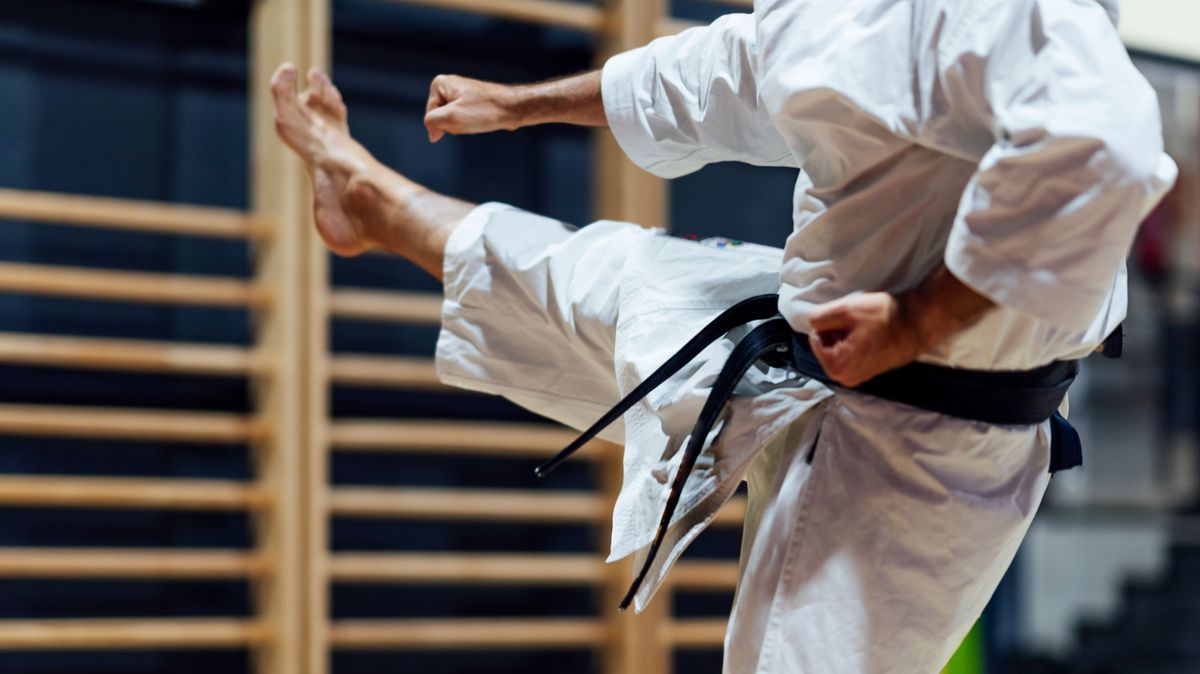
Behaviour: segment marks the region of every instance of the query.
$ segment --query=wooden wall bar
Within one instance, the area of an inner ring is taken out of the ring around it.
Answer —
[[[302,166],[274,138],[267,80],[280,61],[328,67],[331,35],[329,0],[258,0],[251,17],[251,212],[223,209],[0,189],[0,219],[249,241],[254,248],[254,278],[240,279],[0,263],[0,292],[94,300],[226,307],[250,310],[256,330],[249,347],[0,332],[0,363],[57,368],[247,378],[255,389],[253,414],[0,404],[0,433],[42,437],[250,445],[255,475],[249,482],[164,478],[91,478],[39,475],[0,475],[0,506],[190,510],[251,513],[256,541],[251,550],[64,549],[26,548],[0,550],[0,578],[247,579],[255,585],[255,617],[225,619],[0,621],[0,649],[96,649],[249,648],[260,674],[326,674],[332,649],[540,649],[593,648],[611,674],[666,674],[675,647],[720,647],[722,620],[672,620],[671,589],[727,593],[737,581],[734,562],[685,561],[645,616],[617,615],[614,606],[632,574],[630,564],[604,565],[608,535],[599,536],[594,554],[330,553],[330,517],[345,516],[448,522],[471,521],[587,525],[606,535],[621,472],[621,449],[597,441],[580,454],[602,475],[601,489],[592,492],[336,487],[328,481],[331,452],[379,452],[537,459],[551,455],[573,435],[564,429],[529,424],[455,421],[330,419],[328,398],[330,384],[445,392],[430,359],[330,353],[327,327],[332,319],[436,325],[441,315],[438,295],[329,287],[328,256],[311,228],[306,180]],[[603,614],[576,619],[330,620],[328,594],[332,583],[449,583],[596,587],[603,593]],[[604,0],[596,5],[549,0],[389,0],[583,31],[596,37],[598,64],[605,56],[691,25],[667,17],[662,0]],[[633,167],[605,133],[596,134],[597,217],[621,218],[652,226],[668,223],[666,185]],[[745,504],[738,500],[719,515],[718,526],[738,526]]]
[[[331,649],[595,648],[605,671],[614,674],[667,674],[675,648],[719,648],[724,634],[724,620],[671,620],[671,589],[730,593],[737,580],[737,564],[723,561],[681,563],[669,585],[644,615],[618,615],[615,608],[632,575],[632,564],[604,565],[612,506],[621,476],[621,449],[597,441],[582,454],[602,475],[602,489],[596,493],[524,491],[516,485],[504,490],[332,487],[318,481],[310,483],[332,516],[452,522],[587,523],[600,533],[594,555],[405,553],[340,553],[330,556],[324,548],[309,551],[327,567],[313,576],[315,596],[324,583],[583,585],[600,589],[602,613],[594,618],[550,621],[525,619],[343,620],[313,628]],[[545,458],[573,437],[570,431],[518,424],[406,420],[396,421],[341,419],[322,426],[310,439],[317,462],[332,452],[373,452]],[[664,0],[602,0],[595,5],[554,0],[389,0],[584,31],[596,37],[598,64],[608,55],[696,24],[667,17]],[[631,165],[607,133],[595,134],[597,216],[635,221],[649,227],[668,224],[666,184]],[[441,297],[406,292],[336,288],[324,295],[330,319],[438,325]],[[408,389],[439,389],[431,360],[335,353],[324,362],[332,384]],[[739,498],[719,514],[716,526],[740,526],[746,506]],[[313,674],[324,674],[326,665],[318,662]]]
[[[242,211],[209,207],[164,204],[58,193],[6,189],[0,188],[0,218],[13,219],[174,235],[181,234],[234,239],[265,238],[271,234],[270,225]]]
[[[270,289],[275,300],[268,311],[258,313],[257,350],[269,373],[256,380],[257,416],[275,432],[269,440],[255,444],[259,484],[273,496],[273,508],[258,515],[258,552],[274,561],[274,573],[258,582],[256,596],[260,620],[272,630],[274,640],[256,651],[259,674],[282,674],[320,670],[327,659],[322,635],[323,589],[313,585],[313,567],[325,545],[313,508],[315,467],[309,450],[313,435],[323,426],[327,412],[312,373],[324,364],[323,327],[314,314],[314,303],[320,310],[324,286],[324,253],[318,254],[311,221],[311,202],[306,173],[300,161],[276,138],[269,80],[279,64],[289,60],[304,72],[311,66],[328,67],[330,10],[327,0],[260,0],[253,4],[250,31],[251,194],[255,217],[274,223],[275,234],[257,248],[257,284]]]
[[[426,6],[457,11],[462,11],[512,20],[597,33],[603,30],[609,17],[599,8],[593,5],[571,2],[567,0],[390,0],[405,4]]]
[[[92,509],[177,510],[268,514],[277,509],[280,493],[271,483],[203,479],[0,474],[0,507]],[[0,403],[0,434],[31,437],[169,442],[220,445],[271,443],[280,433],[268,418],[219,412]],[[272,582],[282,561],[277,549],[263,546],[259,551],[96,548],[0,548],[0,578],[16,579],[237,580]],[[232,377],[265,376],[280,367],[257,348],[38,334],[0,333],[0,363],[8,365]],[[118,650],[242,648],[272,652],[282,634],[267,620],[227,618],[20,620],[0,620],[0,650],[114,649]],[[241,307],[263,312],[271,311],[275,296],[260,284],[234,279],[0,263],[0,291],[30,295],[70,297],[91,300]],[[244,213],[222,209],[0,189],[0,218],[149,233],[269,241],[271,236],[262,219]]]

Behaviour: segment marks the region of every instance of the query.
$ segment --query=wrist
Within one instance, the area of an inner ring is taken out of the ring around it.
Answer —
[[[533,85],[502,85],[497,95],[498,106],[502,113],[501,125],[509,131],[514,131],[524,127],[544,123],[534,115],[537,107],[536,102],[538,95]]]
[[[945,336],[940,333],[937,324],[930,315],[929,305],[920,297],[919,287],[895,295],[897,307],[899,325],[906,342],[915,353],[922,353],[934,347]]]
[[[507,86],[504,107],[510,112],[513,128],[553,123],[561,123],[600,127],[608,126],[602,99],[600,70],[581,75],[533,84]]]
[[[945,267],[941,266],[917,286],[896,296],[901,321],[907,326],[921,352],[934,348],[944,340],[976,322],[995,306],[993,302],[965,285],[950,273]]]

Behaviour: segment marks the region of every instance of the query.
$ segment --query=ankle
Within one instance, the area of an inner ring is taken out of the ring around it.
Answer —
[[[409,181],[390,179],[387,173],[370,170],[354,174],[346,184],[343,208],[355,224],[361,239],[369,248],[384,250],[407,257],[408,239],[405,224],[410,218],[410,203],[422,189]]]

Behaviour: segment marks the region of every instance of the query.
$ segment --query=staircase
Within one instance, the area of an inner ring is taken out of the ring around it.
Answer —
[[[1171,550],[1167,573],[1155,582],[1131,581],[1124,587],[1122,607],[1113,619],[1102,622],[1084,622],[1078,629],[1077,648],[1072,662],[1058,671],[1068,674],[1200,674],[1200,546],[1176,546]]]

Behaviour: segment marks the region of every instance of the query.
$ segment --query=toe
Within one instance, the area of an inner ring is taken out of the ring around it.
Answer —
[[[335,86],[327,73],[320,71],[318,72],[322,85],[323,96],[328,102],[341,106],[344,110],[344,104],[342,96],[339,89]]]
[[[313,68],[308,72],[308,90],[311,94],[306,103],[332,120],[342,125],[346,123],[347,112],[339,91],[333,85],[328,75],[319,69]]]
[[[297,75],[296,67],[289,63],[285,63],[278,68],[271,81],[271,90],[275,105],[275,125],[277,133],[294,149],[303,154],[307,152],[309,129],[311,120],[301,104],[296,91]]]
[[[279,102],[295,96],[295,88],[298,75],[296,67],[289,62],[285,62],[278,67],[271,79],[271,88],[277,102]]]
[[[303,117],[298,99],[296,90],[297,72],[295,66],[289,63],[284,63],[276,71],[271,80],[271,89],[275,104],[277,121],[287,122],[296,120]]]
[[[321,91],[322,83],[320,76],[320,71],[314,67],[309,69],[306,79],[307,89],[317,95]]]

